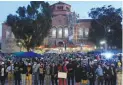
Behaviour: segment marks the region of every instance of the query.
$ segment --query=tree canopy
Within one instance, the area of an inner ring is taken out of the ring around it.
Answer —
[[[99,45],[99,42],[104,39],[107,41],[108,46],[116,46],[117,48],[121,48],[122,46],[122,24],[121,26],[122,18],[122,13],[121,8],[117,9],[110,5],[108,6],[103,5],[105,6],[102,7],[92,8],[89,13],[89,17],[91,17],[93,19],[91,23],[92,28],[90,30],[89,34],[90,40],[94,42],[95,43],[97,44],[95,45]]]
[[[16,40],[17,38],[17,43],[18,41],[22,43],[22,46],[26,48],[28,52],[29,51],[33,48],[41,45],[42,43],[42,42],[49,32],[49,31],[51,27],[51,21],[52,23],[51,16],[52,16],[50,6],[48,2],[40,1],[31,1],[29,5],[27,7],[23,6],[24,7],[19,7],[16,12],[16,15],[9,14],[7,17],[6,23],[10,26],[11,26],[12,30],[13,34],[14,33]]]

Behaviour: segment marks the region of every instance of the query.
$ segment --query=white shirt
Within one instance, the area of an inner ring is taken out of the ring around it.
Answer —
[[[2,68],[1,71],[1,76],[4,76],[4,68]]]

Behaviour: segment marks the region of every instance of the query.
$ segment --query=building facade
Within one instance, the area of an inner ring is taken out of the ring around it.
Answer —
[[[63,49],[66,45],[67,48],[76,47],[92,46],[93,44],[90,42],[88,40],[89,29],[91,28],[91,19],[78,19],[78,15],[74,12],[71,11],[71,5],[61,2],[57,2],[59,3],[56,3],[50,6],[52,10],[52,27],[49,34],[44,40],[44,44],[43,49],[46,45],[46,47],[50,48],[63,47]],[[18,51],[20,49],[16,46],[16,42],[14,40],[14,36],[12,32],[11,33],[11,28],[5,24],[3,24],[2,27],[2,46],[3,52],[10,50],[9,48],[5,47],[6,46],[8,45],[5,42],[8,40],[12,41],[13,45],[12,44],[11,47],[16,48],[12,50],[14,51],[14,50]],[[62,41],[62,45],[60,44]],[[13,46],[15,43],[15,47]],[[10,45],[8,46],[9,47]]]
[[[16,42],[16,40],[13,33],[12,32],[11,27],[9,26],[4,23],[2,25],[2,37],[1,42],[2,40],[1,45],[1,52],[5,53],[9,53],[18,52],[20,51],[20,49],[17,45]]]
[[[61,2],[57,2],[59,3],[54,3],[56,4],[51,5],[52,13],[53,14],[52,17],[52,29],[50,30],[50,34],[47,38],[47,43],[48,41],[47,45],[51,47],[59,47],[59,42],[63,42],[63,44],[66,44],[68,48],[72,46],[71,45],[74,47],[75,46],[87,46],[87,45],[91,46],[94,45],[90,42],[89,42],[88,38],[89,30],[91,27],[91,19],[78,19],[78,15],[74,12],[71,12],[71,5]],[[72,45],[71,43],[72,41]]]

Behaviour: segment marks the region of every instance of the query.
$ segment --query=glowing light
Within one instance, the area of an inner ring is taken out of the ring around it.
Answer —
[[[106,57],[105,58],[109,59],[112,58],[113,54],[114,53],[107,52],[105,53],[100,54]]]
[[[105,39],[104,41],[101,41],[100,44],[102,45],[106,43]]]

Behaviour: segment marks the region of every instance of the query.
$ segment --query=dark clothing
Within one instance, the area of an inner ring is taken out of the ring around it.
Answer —
[[[0,76],[1,85],[5,85],[5,76]]]
[[[27,66],[24,64],[20,66],[20,70],[21,74],[26,74],[27,72]]]
[[[67,66],[68,72],[67,79],[68,77],[68,85],[70,85],[70,80],[72,80],[72,85],[74,85],[74,68],[73,64],[69,63]]]
[[[20,85],[21,76],[20,71],[20,67],[18,66],[14,66],[14,75],[15,81],[15,85]]]
[[[81,67],[77,67],[75,70],[75,81],[78,82],[76,83],[81,82],[81,76],[80,76],[82,71],[80,70],[82,70]]]
[[[88,79],[87,75],[87,71],[85,67],[82,67],[82,71],[81,76],[82,80],[87,80]]]
[[[116,72],[115,67],[112,67],[110,68],[111,72],[111,85],[116,85]]]
[[[44,79],[45,75],[43,74],[39,74],[40,85],[44,85]]]
[[[90,67],[89,74],[88,72],[88,76],[90,83],[90,85],[95,85],[95,71],[93,67]]]
[[[99,84],[103,85],[103,76],[98,76],[97,82],[98,80],[98,85],[101,85]]]
[[[42,64],[41,67],[39,69],[39,77],[40,85],[44,85],[44,81],[45,73],[45,68]]]
[[[111,70],[106,68],[104,68],[104,73],[105,85],[110,85],[111,81]]]
[[[51,76],[52,85],[54,85],[54,81],[55,83],[55,85],[58,85],[57,78],[58,71],[57,66],[53,66],[55,67],[51,66],[50,72]]]

